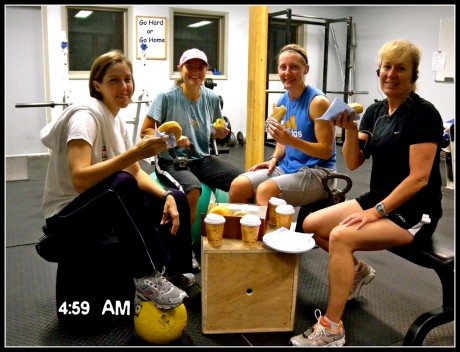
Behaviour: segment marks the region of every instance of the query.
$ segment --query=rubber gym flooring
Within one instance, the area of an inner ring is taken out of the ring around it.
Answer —
[[[44,222],[41,205],[46,170],[48,158],[42,156],[28,157],[28,180],[5,182],[5,218],[6,222],[5,251],[5,347],[60,346],[66,347],[101,346],[150,346],[135,333],[132,317],[113,327],[90,333],[80,333],[61,325],[56,314],[55,292],[57,264],[47,262],[37,255],[34,245],[42,235],[41,229]],[[372,265],[376,272],[376,277],[371,284],[364,287],[357,299],[348,302],[343,319],[346,330],[346,346],[391,347],[402,346],[404,337],[411,323],[421,314],[441,305],[442,297],[441,285],[434,271],[417,266],[387,251],[357,253],[358,257]],[[300,255],[301,265],[299,275],[294,331],[288,332],[237,333],[229,334],[203,334],[201,315],[201,273],[196,276],[197,284],[189,290],[190,299],[186,303],[188,318],[186,327],[181,337],[168,346],[173,347],[211,347],[288,346],[289,337],[302,332],[316,322],[314,311],[319,308],[324,314],[327,303],[328,288],[327,279],[328,256],[325,252],[317,248]],[[456,346],[455,321],[436,328],[429,333],[424,341],[424,346],[443,346],[452,347]],[[454,237],[454,190],[443,187],[443,200],[444,216],[439,222],[437,231]],[[368,188],[370,164],[352,173],[353,186],[346,198],[357,196]],[[244,168],[245,147],[238,144],[229,148],[229,153],[218,155]],[[340,147],[338,147],[338,171],[350,174],[342,163]],[[266,146],[265,157],[269,157],[274,149]],[[441,171],[445,181],[446,173],[443,161]],[[151,171],[151,165],[142,162],[145,169]]]

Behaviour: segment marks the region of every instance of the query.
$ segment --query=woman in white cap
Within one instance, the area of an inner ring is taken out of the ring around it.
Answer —
[[[212,188],[218,188],[228,193],[231,182],[243,171],[218,157],[210,155],[210,138],[224,139],[230,131],[227,127],[215,130],[210,127],[217,118],[222,118],[219,96],[203,85],[208,69],[208,59],[203,51],[195,48],[185,51],[182,55],[178,66],[180,77],[173,88],[169,92],[159,94],[153,102],[144,121],[141,132],[141,137],[150,134],[155,134],[155,129],[165,122],[172,121],[178,122],[182,128],[182,136],[177,142],[177,148],[173,148],[175,156],[186,156],[189,160],[188,165],[179,168],[168,151],[161,153],[156,160],[155,168],[157,177],[163,184],[177,188],[186,193],[189,203],[192,223],[196,219],[198,202],[202,189],[201,182]],[[190,148],[192,142],[194,148]]]

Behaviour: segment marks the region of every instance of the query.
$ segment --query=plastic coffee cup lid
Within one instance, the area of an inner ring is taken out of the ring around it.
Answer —
[[[276,213],[283,214],[294,214],[295,212],[294,207],[291,205],[287,205],[288,204],[284,205],[280,205],[276,207]]]
[[[269,204],[270,203],[274,205],[283,205],[287,204],[285,200],[280,198],[275,197],[271,197],[269,200]]]
[[[257,215],[251,214],[246,214],[248,215],[244,215],[240,220],[240,224],[242,225],[249,226],[259,226],[261,225],[261,221],[259,217]]]
[[[221,215],[213,213],[209,213],[211,214],[207,214],[204,220],[205,223],[212,224],[222,224],[226,222],[225,217]]]

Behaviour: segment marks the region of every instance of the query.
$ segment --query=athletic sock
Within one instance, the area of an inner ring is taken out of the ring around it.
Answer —
[[[339,327],[339,323],[335,323],[328,318],[329,317],[324,316],[321,318],[323,318],[326,323],[326,324],[331,326],[331,330],[335,332]]]

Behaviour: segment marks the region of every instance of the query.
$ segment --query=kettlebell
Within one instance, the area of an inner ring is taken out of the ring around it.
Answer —
[[[345,194],[351,189],[352,185],[352,181],[350,177],[344,174],[336,173],[331,173],[322,179],[322,183],[324,188],[328,194],[329,199],[331,199],[333,204],[336,204],[344,201],[345,199]],[[341,189],[331,189],[328,184],[328,181],[332,179],[341,179],[346,180],[347,184],[344,189],[340,190]]]
[[[195,147],[193,143],[190,143],[190,150],[185,156],[183,155],[179,155],[175,152],[178,150],[178,147],[170,148],[168,151],[171,156],[173,159],[173,164],[176,170],[183,170],[187,168],[190,162],[189,158],[195,151]]]

